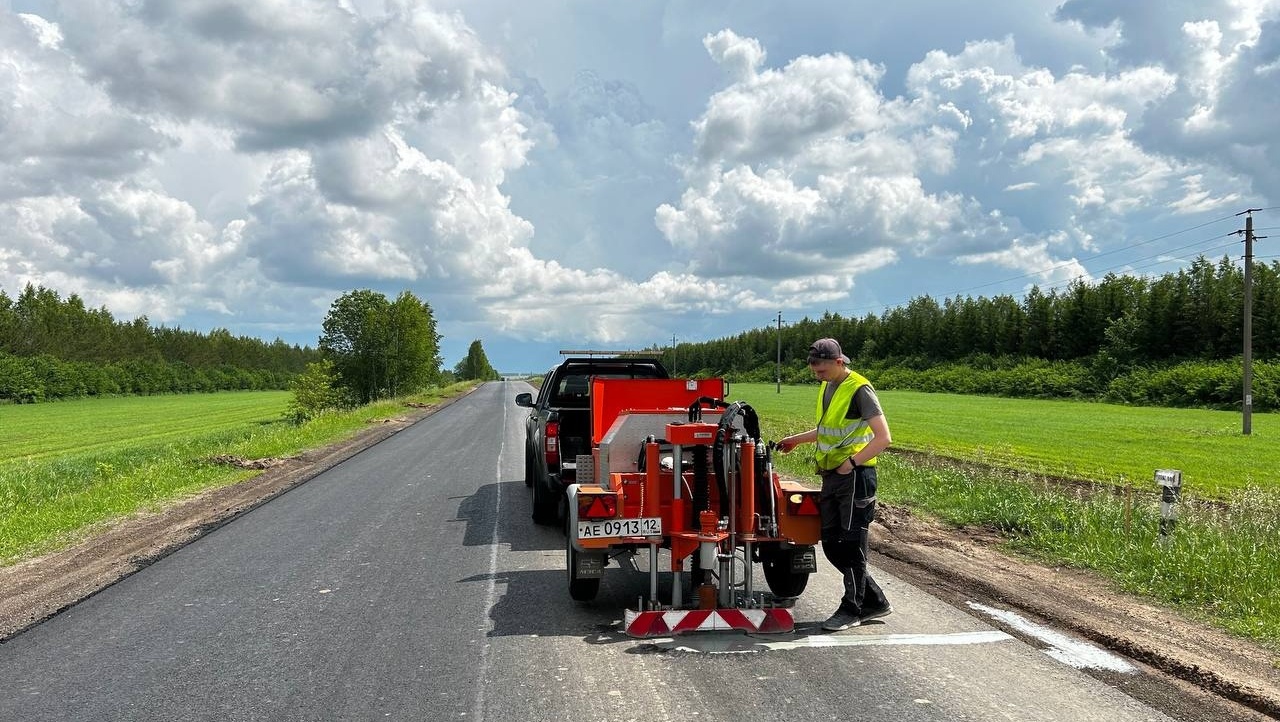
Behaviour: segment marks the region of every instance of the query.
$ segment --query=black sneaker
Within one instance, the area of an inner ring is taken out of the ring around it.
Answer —
[[[826,631],[839,631],[859,626],[861,622],[858,616],[841,607],[828,619],[822,625],[822,629]]]
[[[879,608],[866,611],[861,614],[860,621],[863,622],[884,617],[892,614],[894,610],[891,605],[886,605],[886,606]]]

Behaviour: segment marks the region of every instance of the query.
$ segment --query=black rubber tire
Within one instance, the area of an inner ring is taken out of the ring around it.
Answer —
[[[556,493],[549,489],[544,480],[536,480],[533,485],[532,518],[535,524],[549,526],[559,525],[560,498],[564,493]]]
[[[575,574],[576,564],[576,556],[580,553],[573,548],[572,542],[566,534],[566,561],[569,595],[573,600],[581,602],[589,602],[594,600],[598,593],[601,580],[600,578],[577,578]]]
[[[526,487],[533,487],[537,473],[537,459],[532,450],[526,447],[525,462],[525,475],[524,479]]]
[[[792,552],[779,549],[761,549],[760,557],[766,582],[774,595],[779,598],[792,598],[800,596],[806,588],[810,573],[806,572],[795,573],[791,571]]]

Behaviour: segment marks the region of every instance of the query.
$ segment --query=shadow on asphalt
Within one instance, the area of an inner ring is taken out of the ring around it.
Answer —
[[[525,486],[522,479],[483,485],[474,493],[465,497],[457,497],[460,501],[455,520],[467,523],[463,538],[463,546],[487,546],[494,543],[507,546],[511,551],[563,550],[564,540],[560,529],[535,525],[532,521],[532,490]],[[495,508],[498,516],[495,521]]]
[[[648,573],[619,567],[615,563],[606,568],[599,593],[594,601],[588,602],[575,601],[569,597],[566,572],[562,569],[517,570],[475,575],[458,580],[459,584],[486,584],[492,581],[497,585],[498,599],[490,611],[493,628],[487,636],[570,636],[583,637],[594,643],[629,640],[621,633],[623,613],[627,607],[637,607],[639,597],[648,594]],[[670,573],[659,576],[669,590]],[[617,632],[618,640],[610,639],[613,632]]]

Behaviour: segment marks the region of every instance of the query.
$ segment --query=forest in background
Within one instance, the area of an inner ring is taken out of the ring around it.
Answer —
[[[720,375],[732,381],[775,382],[780,341],[782,383],[806,383],[814,381],[805,363],[809,343],[820,337],[836,337],[856,369],[869,376],[877,387],[1044,398],[1090,398],[1134,404],[1239,408],[1242,402],[1243,307],[1244,271],[1226,256],[1216,264],[1201,256],[1183,270],[1153,278],[1111,274],[1096,282],[1074,281],[1063,290],[1031,288],[1021,300],[1008,295],[935,299],[926,295],[877,315],[849,318],[835,314],[752,330],[733,337],[699,343],[682,343],[663,351],[663,361],[679,375]],[[1280,408],[1280,261],[1252,266],[1253,408],[1259,411]]]
[[[818,337],[836,337],[853,363],[879,387],[1039,398],[1087,398],[1146,405],[1240,408],[1242,401],[1243,270],[1226,257],[1215,263],[1201,256],[1183,270],[1153,278],[1111,274],[1096,282],[1075,281],[1062,290],[1031,288],[1021,300],[1009,295],[936,299],[926,295],[880,313],[850,319],[834,313],[700,343],[683,343],[662,351],[664,362],[678,375],[718,375],[733,381],[775,382],[780,341],[783,383],[812,383],[805,361],[809,344]],[[54,290],[28,285],[15,299],[0,289],[0,402],[27,402],[100,395],[287,388],[303,370],[327,357],[325,350],[232,335],[224,328],[205,333],[151,325],[146,317],[118,322],[106,308],[90,309],[74,294],[64,299]],[[1280,409],[1280,262],[1253,265],[1253,408],[1262,411]],[[453,374],[485,379],[493,373],[477,344]],[[443,378],[429,305],[419,302],[430,326],[428,376]],[[366,397],[380,396],[384,379]]]
[[[14,299],[0,288],[0,401],[26,403],[56,399],[119,394],[143,394],[250,389],[286,389],[295,376],[321,357],[319,350],[287,344],[279,339],[269,343],[252,337],[234,336],[224,328],[205,333],[152,325],[145,316],[129,321],[117,321],[106,307],[91,309],[75,294],[63,299],[55,290],[28,285]]]

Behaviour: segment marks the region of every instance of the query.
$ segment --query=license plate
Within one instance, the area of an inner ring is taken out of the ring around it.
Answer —
[[[614,519],[578,522],[578,539],[629,536],[654,536],[662,534],[662,519],[658,517],[642,518]]]

